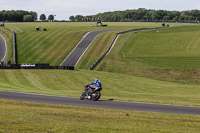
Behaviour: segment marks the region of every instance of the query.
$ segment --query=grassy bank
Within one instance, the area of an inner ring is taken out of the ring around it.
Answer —
[[[0,98],[0,132],[24,133],[27,132],[49,132],[53,133],[68,132],[72,132],[76,133],[83,132],[81,133],[94,132],[102,132],[107,133],[116,132],[114,133],[123,132],[130,132],[157,133],[161,133],[166,132],[175,133],[179,132],[184,133],[198,133],[200,129],[200,116],[171,114],[151,113],[111,110],[97,109],[93,109],[76,107],[56,105],[50,105],[30,103],[13,101],[1,100]]]
[[[112,50],[110,54],[106,56],[103,60],[96,68],[96,70],[103,71],[133,75],[143,77],[159,80],[176,81],[185,82],[193,82],[200,83],[200,66],[199,62],[200,56],[199,38],[200,32],[199,33],[200,25],[194,25],[192,26],[174,27],[157,30],[144,31],[138,32],[134,32],[120,35],[118,40]],[[88,69],[88,66],[80,68]]]
[[[95,22],[89,22],[81,23],[77,22],[71,23],[73,22],[54,23],[42,22],[38,23],[34,22],[36,23],[6,23],[5,26],[7,28],[11,31],[16,31],[17,35],[18,52],[19,62],[20,63],[49,63],[52,65],[59,65],[66,57],[78,43],[84,36],[87,32],[94,31],[94,30],[117,29],[128,29],[132,28],[151,27],[155,27],[160,26],[160,24],[152,23],[107,23],[109,27],[93,27],[89,26],[92,24],[95,25]],[[36,31],[35,29],[36,27],[40,27],[41,31]],[[42,31],[43,27],[47,29],[47,31]],[[108,44],[105,39],[105,41],[101,43]],[[98,43],[97,41],[95,44]],[[112,34],[114,33],[109,33]]]
[[[97,36],[97,37],[92,44],[88,49],[77,65],[76,68],[82,69],[86,69],[88,70],[100,57],[100,56],[104,54],[105,52],[109,47],[115,36],[115,33],[119,32],[120,31],[116,31],[116,32],[111,34],[112,33],[105,33],[101,35]]]
[[[200,107],[200,100],[199,96],[200,94],[199,85],[191,84],[184,85],[183,83],[177,83],[169,82],[154,80],[132,76],[127,75],[110,73],[105,72],[77,70],[79,71],[50,70],[0,70],[0,90],[4,90],[13,91],[34,93],[54,95],[63,96],[74,97],[78,98],[83,90],[85,85],[93,81],[95,77],[99,77],[102,83],[103,87],[102,95],[102,99],[106,100],[111,99],[122,101],[143,102],[152,103],[169,104],[174,105],[195,106]]]

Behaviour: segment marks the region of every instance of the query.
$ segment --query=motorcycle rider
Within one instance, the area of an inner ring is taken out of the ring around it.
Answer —
[[[99,90],[102,88],[101,83],[98,79],[99,78],[95,78],[95,81],[87,85],[96,85],[94,86],[90,86],[94,89],[96,90],[94,91]]]
[[[93,90],[94,88],[96,92],[98,90],[99,92],[102,88],[101,82],[97,79],[99,78],[95,78],[95,81],[91,83],[87,84],[90,85],[95,85],[90,87],[92,87]],[[87,91],[87,95],[90,95],[88,94],[92,92],[88,91]],[[89,99],[92,97],[88,96]]]

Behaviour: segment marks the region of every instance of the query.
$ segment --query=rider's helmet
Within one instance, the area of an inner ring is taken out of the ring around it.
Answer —
[[[99,82],[98,81],[98,78],[95,78],[95,83]]]

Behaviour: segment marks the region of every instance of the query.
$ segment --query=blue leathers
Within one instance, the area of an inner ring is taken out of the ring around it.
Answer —
[[[95,89],[102,88],[101,83],[99,80],[95,80],[95,81],[87,85],[96,85],[94,86],[90,86],[93,88],[97,88]]]

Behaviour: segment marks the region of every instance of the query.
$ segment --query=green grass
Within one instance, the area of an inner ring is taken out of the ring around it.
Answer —
[[[101,109],[95,109],[75,107],[70,106],[52,105],[41,104],[22,102],[3,100],[0,99],[0,132],[24,133],[31,132],[45,132],[58,133],[62,132],[85,133],[92,132],[107,133],[116,132],[114,133],[129,132],[137,133],[135,132],[144,133],[175,133],[179,132],[184,133],[198,133],[200,129],[200,116],[188,115],[167,114],[155,113],[149,113],[128,111],[124,111]]]
[[[86,52],[76,67],[80,69],[89,69],[93,63],[94,63],[98,60],[101,55],[105,53],[106,49],[107,50],[111,43],[114,38],[115,34],[113,32],[112,34],[108,33],[97,37],[93,43]],[[160,27],[161,24],[159,23],[158,22],[155,26],[155,23],[112,23],[116,26],[121,26],[123,24],[127,24],[127,26],[135,25],[135,27],[125,28],[123,29],[126,30],[135,29],[139,28]],[[181,26],[184,24],[169,24],[173,27],[176,26]],[[122,37],[126,38],[127,34]],[[114,32],[117,33],[121,31],[119,31]],[[99,48],[96,47],[98,46]],[[139,26],[136,26],[137,25]],[[130,39],[130,36],[129,37]]]
[[[110,73],[94,71],[86,71],[82,70],[76,71],[52,70],[0,70],[0,90],[16,91],[20,92],[24,92],[53,95],[62,96],[75,97],[79,98],[80,95],[83,90],[85,85],[93,81],[94,77],[98,77],[101,81],[103,86],[102,95],[101,99],[106,100],[113,99],[119,101],[144,102],[150,103],[169,104],[174,105],[195,106],[200,107],[200,92],[199,85],[190,84],[184,85],[181,83],[177,83],[169,82],[154,80],[143,78],[127,75]]]
[[[78,98],[83,90],[85,85],[93,81],[94,77],[99,77],[103,85],[102,95],[101,99],[106,100],[113,99],[119,101],[141,102],[200,107],[200,87],[196,82],[200,81],[199,57],[199,26],[185,26],[183,27],[176,27],[155,31],[157,30],[125,34],[120,36],[117,42],[109,55],[96,67],[96,71],[78,70],[74,71],[54,70],[0,70],[0,90],[14,91],[61,96],[76,97]],[[110,110],[82,108],[68,106],[39,104],[4,100],[0,100],[0,132],[99,132],[146,132],[151,133],[158,132],[179,132],[192,133],[199,132],[200,117],[191,115],[164,114]],[[94,30],[111,29],[130,29],[146,27],[157,27],[161,25],[160,23],[107,23],[110,27],[90,27],[90,23],[6,23],[6,28],[0,28],[0,32],[6,39],[8,47],[8,54],[6,59],[12,59],[12,31],[17,31],[17,38],[19,57],[19,63],[49,63],[52,65],[59,65],[71,51],[87,32]],[[99,35],[80,61],[77,67],[83,69],[88,69],[108,47],[114,36],[115,31]],[[48,28],[47,32],[40,31],[36,32],[34,28],[38,26]],[[186,24],[172,24],[172,26],[182,26]],[[187,85],[183,85],[182,81],[187,81]],[[169,81],[180,81],[178,82],[167,82]],[[96,49],[97,45],[101,49]]]
[[[86,28],[83,26],[77,26],[77,27],[69,25],[68,23],[20,23],[18,24],[13,24],[17,29],[17,35],[18,51],[19,63],[48,63],[52,65],[60,65],[61,63],[65,58],[72,50],[76,45],[83,37],[86,33],[94,29],[90,28]],[[35,27],[38,27],[36,26],[44,27],[42,28],[47,28],[48,31],[44,32],[45,31],[38,31],[40,32],[35,31]],[[12,24],[11,23],[8,27],[11,25],[11,29],[12,28]]]
[[[155,30],[135,32],[120,35],[118,40],[115,45],[110,54],[105,57],[101,63],[97,66],[95,70],[126,74],[155,79],[159,80],[176,81],[184,82],[185,81],[190,82],[194,82],[199,83],[200,69],[200,62],[199,64],[200,56],[200,47],[199,43],[200,41],[199,37],[200,33],[200,25],[192,25],[190,26],[186,26],[166,28],[158,30]],[[88,69],[85,67],[79,67],[81,68]]]
[[[88,22],[82,23],[77,22],[75,23],[71,22],[55,23],[39,22],[41,23],[6,23],[5,26],[11,31],[16,31],[17,33],[18,55],[19,59],[19,63],[48,63],[52,65],[60,65],[62,62],[66,57],[78,43],[84,36],[87,32],[96,30],[113,29],[128,29],[146,27],[157,27],[161,25],[160,23],[124,23],[107,23],[109,27],[93,27],[89,26],[96,23],[92,22]],[[42,30],[42,28],[47,28],[48,31],[44,32],[45,31],[36,31],[35,28],[39,26]],[[115,34],[111,32],[109,36],[111,37]],[[103,43],[104,44],[108,44],[107,40],[106,39]],[[12,49],[8,50],[12,51]],[[97,41],[95,44],[98,43]]]
[[[77,66],[76,67],[80,69],[89,69],[93,64],[94,63],[100,58],[100,56],[104,54],[105,52],[109,47],[111,43],[115,36],[115,33],[106,33],[102,34],[98,36],[97,37],[92,44],[88,49],[87,51],[81,59]]]
[[[187,26],[185,27],[175,27],[167,29],[158,30],[154,30],[154,31],[140,33],[133,36],[130,39],[127,43],[128,43],[121,51],[122,54],[123,52],[123,57],[127,58],[131,58],[140,59],[161,67],[163,66],[167,68],[180,68],[187,69],[200,68],[200,62],[199,64],[200,56],[200,37],[199,39],[200,33],[200,26]]]
[[[113,73],[79,70],[74,71],[50,70],[0,70],[0,89],[5,90],[26,92],[74,97],[78,97],[83,89],[84,85],[92,81],[94,77],[100,77],[104,87],[102,98],[106,100],[111,99],[126,101],[142,102],[168,104],[176,105],[195,106],[199,107],[200,103],[199,94],[199,84],[196,83],[199,81],[200,73],[199,69],[189,69],[183,68],[176,69],[180,64],[184,62],[183,60],[188,59],[188,63],[184,65],[192,64],[199,55],[198,50],[198,45],[193,50],[194,52],[187,53],[181,50],[171,50],[170,52],[171,47],[179,48],[179,43],[186,45],[184,39],[190,41],[191,36],[198,33],[199,26],[191,26],[175,27],[162,29],[157,32],[156,30],[125,34],[120,36],[117,42],[111,52],[96,68],[96,70],[111,72]],[[51,62],[55,65],[62,61],[70,51],[77,44],[84,34],[90,30],[111,29],[123,28],[125,29],[145,27],[155,27],[161,24],[149,23],[108,23],[109,27],[89,27],[90,23],[7,23],[6,26],[10,30],[16,30],[18,35],[19,53],[25,53],[19,55],[21,62],[30,60],[30,63]],[[114,32],[99,35],[88,50],[78,65],[78,68],[88,69],[94,62],[108,47],[114,36]],[[163,64],[166,60],[167,63],[174,62],[174,68],[160,66],[155,64]],[[47,32],[40,31],[36,32],[34,27],[39,26],[47,28]],[[196,36],[197,39],[192,38],[191,47],[198,42],[198,36]],[[67,49],[62,48],[62,51],[58,46],[57,41],[65,41],[60,43],[61,47],[66,47],[68,45]],[[45,43],[45,38],[52,41],[50,43]],[[73,34],[73,37],[64,37],[68,34]],[[51,54],[46,51],[57,51]],[[63,53],[59,54],[62,58],[58,58],[58,53]],[[101,49],[96,49],[97,44]],[[176,57],[176,52],[181,54]],[[71,40],[71,43],[63,43]],[[177,45],[173,44],[177,39]],[[182,84],[186,81],[187,85]],[[169,54],[165,53],[166,49]],[[56,38],[52,38],[55,34]],[[41,45],[42,49],[38,49]],[[177,81],[175,82],[167,82],[169,81]],[[30,56],[26,55],[24,54],[30,54]]]
[[[9,29],[2,27],[0,27],[0,33],[4,38],[6,42],[7,47],[7,51],[6,56],[4,60],[4,61],[8,60],[13,61],[13,57],[12,59],[13,55],[13,39],[12,35],[13,35],[12,31],[9,30]]]

